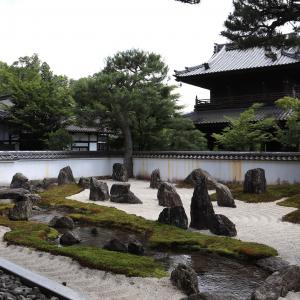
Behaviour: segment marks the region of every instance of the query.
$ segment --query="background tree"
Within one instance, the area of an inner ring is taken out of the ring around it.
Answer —
[[[228,150],[239,151],[253,151],[263,150],[263,145],[268,142],[275,140],[274,133],[273,133],[276,126],[275,122],[273,118],[268,118],[258,121],[254,122],[257,109],[262,106],[260,104],[255,104],[240,114],[240,117],[236,119],[232,118],[226,117],[230,124],[228,127],[224,128],[221,134],[214,133],[212,136],[216,139],[216,143],[221,146],[221,148]]]
[[[299,0],[233,0],[234,10],[229,16],[225,23],[226,30],[221,33],[224,36],[233,42],[238,44],[240,48],[248,48],[256,46],[267,48],[271,46],[275,46],[279,48],[295,46],[296,45],[300,45],[300,38],[298,34],[300,27],[300,4]],[[286,24],[290,24],[295,34],[287,36],[281,32],[281,27]]]
[[[276,101],[276,105],[284,109],[288,115],[288,117],[284,128],[278,128],[277,135],[279,142],[290,149],[300,151],[300,100],[295,98],[287,97],[282,98]]]
[[[66,150],[70,149],[70,145],[72,144],[72,137],[69,133],[69,132],[62,128],[59,129],[53,132],[50,132],[49,135],[47,142],[48,148],[50,150]]]
[[[70,117],[74,106],[74,102],[71,96],[68,79],[64,76],[54,75],[47,63],[40,61],[37,55],[22,57],[10,66],[3,64],[0,67],[0,94],[10,95],[14,105],[8,108],[10,115],[9,122],[16,129],[20,136],[20,143],[23,150],[28,149],[45,149],[47,146],[47,142],[50,132],[54,132],[66,124]]]
[[[132,156],[134,147],[138,150],[154,149],[156,145],[165,143],[163,139],[166,128],[175,128],[174,124],[178,121],[182,121],[182,117],[178,112],[181,107],[177,105],[177,101],[178,95],[172,93],[175,87],[167,84],[167,78],[168,68],[159,55],[134,49],[122,52],[118,52],[115,56],[106,58],[106,67],[100,72],[88,78],[84,78],[72,83],[73,93],[79,109],[79,115],[90,123],[87,119],[94,121],[102,120],[96,124],[106,127],[114,128],[124,141],[124,163],[128,170],[130,176],[132,176]],[[195,129],[190,127],[191,122],[187,121],[185,124],[185,132],[192,131]],[[200,132],[198,134],[197,139],[205,140]],[[194,131],[193,139],[197,135]]]

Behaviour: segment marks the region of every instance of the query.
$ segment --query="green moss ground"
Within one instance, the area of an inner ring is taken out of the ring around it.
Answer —
[[[276,250],[267,246],[255,243],[249,243],[238,240],[225,237],[214,237],[201,234],[180,229],[176,227],[160,224],[156,222],[147,220],[141,217],[129,214],[115,208],[106,207],[93,204],[87,204],[72,200],[65,199],[66,195],[70,195],[80,192],[80,188],[74,185],[67,185],[62,187],[55,187],[41,194],[42,198],[41,204],[45,206],[63,207],[74,210],[69,215],[75,220],[81,223],[86,223],[98,226],[106,226],[127,229],[136,232],[142,232],[147,234],[149,246],[156,249],[170,249],[174,251],[183,249],[190,250],[201,249],[235,257],[252,258],[265,257],[277,255]]]
[[[237,258],[252,259],[273,256],[277,255],[277,251],[269,246],[256,243],[244,242],[226,237],[214,237],[183,230],[176,227],[165,225],[139,217],[135,215],[131,215],[114,208],[105,207],[94,204],[87,204],[76,201],[66,199],[65,197],[75,194],[83,190],[76,185],[66,185],[52,188],[42,193],[41,205],[45,207],[59,208],[63,208],[70,212],[70,216],[75,220],[82,223],[87,223],[99,226],[109,226],[109,227],[126,229],[136,232],[141,232],[146,233],[149,238],[149,246],[156,249],[161,249],[176,251],[209,251]],[[164,269],[160,264],[149,257],[137,256],[129,254],[110,251],[98,248],[78,245],[66,247],[59,247],[52,241],[58,237],[58,232],[54,229],[44,224],[35,222],[13,221],[8,220],[6,216],[0,216],[0,225],[10,227],[11,231],[5,234],[4,238],[7,242],[28,247],[58,255],[62,255],[70,257],[76,260],[84,266],[127,275],[129,276],[150,277],[162,277],[167,275]],[[0,214],[2,214],[10,207],[4,206],[0,208]]]

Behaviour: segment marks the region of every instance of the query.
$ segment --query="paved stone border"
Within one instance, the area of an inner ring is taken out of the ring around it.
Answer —
[[[62,300],[89,300],[89,298],[83,295],[78,292],[71,289],[47,278],[32,272],[17,265],[7,260],[0,258],[0,268],[6,272],[21,278],[24,283],[29,285],[38,287],[43,292],[51,294],[53,296],[55,296]]]

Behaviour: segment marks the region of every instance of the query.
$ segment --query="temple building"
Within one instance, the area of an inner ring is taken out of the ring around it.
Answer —
[[[197,66],[186,68],[182,71],[175,71],[176,80],[182,82],[210,90],[210,99],[199,99],[196,97],[194,111],[186,115],[192,120],[198,129],[207,134],[210,149],[212,149],[214,141],[210,135],[214,132],[220,133],[228,124],[225,116],[236,118],[247,108],[254,103],[262,103],[265,105],[258,110],[255,121],[272,116],[280,123],[286,121],[287,114],[281,109],[275,106],[274,102],[279,99],[285,96],[300,98],[300,49],[280,50],[274,49],[268,54],[264,48],[253,48],[245,50],[241,50],[231,44],[216,44],[213,55],[207,62]],[[276,54],[276,57],[269,54]]]

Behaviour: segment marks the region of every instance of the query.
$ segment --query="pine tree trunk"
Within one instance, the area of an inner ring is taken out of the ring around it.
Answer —
[[[128,177],[131,178],[133,177],[133,145],[131,133],[129,126],[126,127],[124,131],[125,146],[124,161],[124,165],[126,168],[128,173]]]
[[[131,132],[128,122],[124,117],[125,116],[121,116],[120,119],[121,128],[124,136],[124,146],[125,150],[123,163],[126,168],[128,173],[128,177],[131,178],[133,177],[133,144]]]

